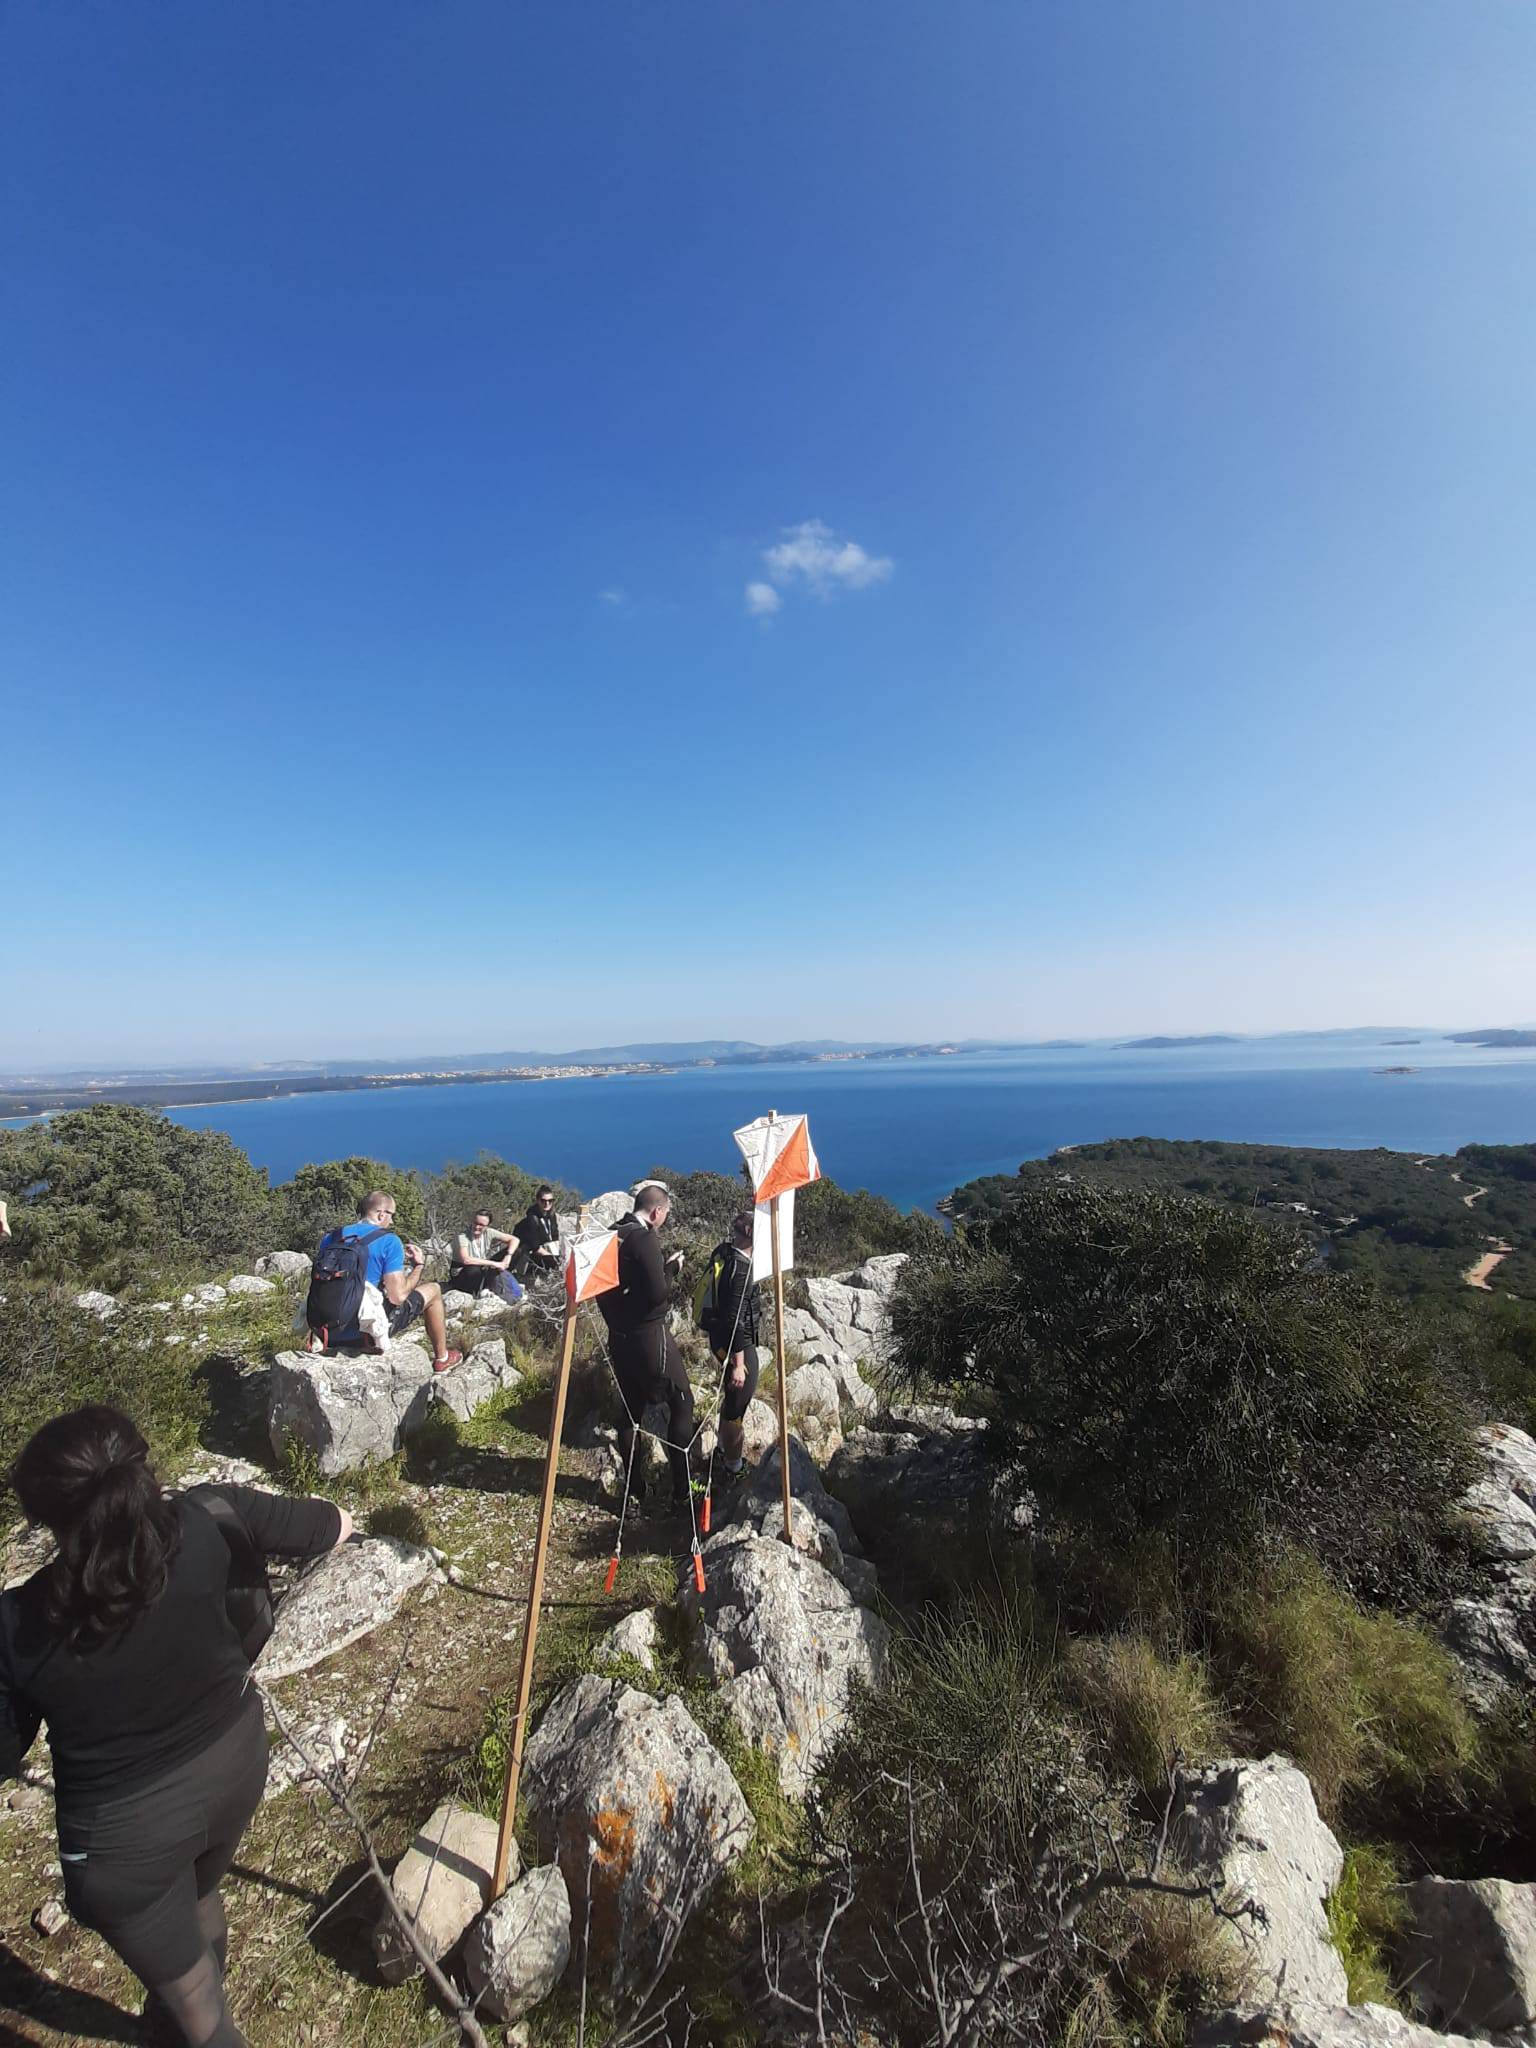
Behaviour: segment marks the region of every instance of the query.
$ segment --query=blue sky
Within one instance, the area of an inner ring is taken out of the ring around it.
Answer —
[[[0,1063],[344,1055],[696,1036],[1040,1034],[1529,1018],[1535,1013],[1536,427],[1536,12],[1523,0],[1156,0],[842,0],[268,5],[11,0],[0,16],[0,274],[7,338],[0,405],[6,911]]]

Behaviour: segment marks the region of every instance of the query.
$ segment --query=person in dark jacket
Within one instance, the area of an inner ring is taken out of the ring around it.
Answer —
[[[757,1301],[753,1267],[754,1216],[752,1210],[743,1210],[733,1218],[730,1238],[714,1248],[707,1273],[705,1303],[701,1322],[714,1354],[724,1369],[719,1428],[719,1449],[728,1481],[740,1477],[744,1464],[744,1416],[757,1388],[759,1372]]]
[[[336,1547],[351,1533],[350,1517],[328,1501],[286,1499],[234,1485],[167,1495],[148,1462],[148,1446],[130,1418],[112,1407],[92,1405],[54,1419],[34,1434],[14,1468],[13,1485],[29,1519],[54,1533],[58,1555],[23,1584],[0,1595],[0,1780],[17,1774],[43,1720],[47,1722],[66,1903],[74,1920],[99,1932],[147,1987],[158,2037],[210,2048],[243,2048],[223,1992],[227,1928],[218,1888],[264,1792],[268,1747],[261,1706],[227,1602],[232,1552],[219,1523],[198,1496],[215,1493],[238,1515],[257,1553],[310,1558]]]
[[[627,1413],[622,1450],[627,1469],[633,1470],[633,1495],[644,1498],[643,1472],[632,1459],[634,1431],[649,1403],[664,1403],[667,1409],[667,1451],[674,1508],[687,1507],[690,1495],[689,1447],[694,1433],[694,1401],[683,1360],[666,1321],[682,1253],[664,1256],[658,1235],[670,1215],[671,1192],[660,1182],[647,1181],[635,1189],[635,1209],[617,1224],[619,1285],[596,1297],[609,1331],[610,1357]]]
[[[560,1271],[560,1228],[553,1189],[546,1184],[538,1189],[533,1204],[515,1228],[519,1248],[520,1278],[535,1281]]]

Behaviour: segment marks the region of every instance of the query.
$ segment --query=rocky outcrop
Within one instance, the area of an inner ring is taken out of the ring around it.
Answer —
[[[235,1274],[227,1281],[227,1291],[230,1295],[255,1297],[277,1292],[274,1280],[259,1276],[243,1274]]]
[[[930,1556],[945,1545],[977,1533],[1015,1537],[1028,1534],[1036,1523],[1036,1503],[1015,1467],[990,1455],[987,1422],[935,1406],[897,1409],[873,1425],[852,1429],[829,1464],[827,1478],[831,1491],[848,1505],[859,1525],[879,1539],[875,1548]]]
[[[712,1679],[748,1741],[774,1758],[783,1790],[795,1798],[807,1795],[817,1766],[840,1734],[854,1687],[884,1682],[890,1634],[884,1622],[856,1601],[837,1577],[810,1557],[749,1525],[738,1524],[712,1535],[703,1546],[705,1590],[701,1596],[689,1586],[683,1606],[696,1625],[691,1655],[696,1667]]]
[[[1491,1879],[1462,1882],[1429,1875],[1408,1886],[1406,1896],[1411,1920],[1401,1959],[1405,1979],[1411,1983],[1415,1999],[1438,2024],[1494,2033],[1536,2025],[1536,1886]]]
[[[1496,1709],[1511,1690],[1536,1684],[1536,1440],[1508,1425],[1491,1425],[1476,1432],[1481,1470],[1461,1502],[1462,1519],[1483,1562],[1479,1584],[1452,1604],[1443,1632],[1445,1642],[1462,1667],[1463,1683],[1474,1705],[1487,1712]]]
[[[427,1350],[412,1342],[394,1342],[381,1357],[283,1352],[273,1360],[268,1395],[268,1430],[274,1453],[280,1456],[290,1439],[302,1443],[315,1455],[321,1471],[329,1475],[388,1459],[425,1420],[432,1405],[439,1401],[462,1419],[498,1393],[521,1384],[500,1340],[482,1341],[455,1369],[436,1374]]]
[[[278,1606],[273,1633],[255,1666],[263,1682],[274,1683],[315,1666],[377,1629],[394,1614],[413,1591],[430,1579],[436,1569],[431,1552],[391,1537],[356,1537],[317,1562],[293,1587]]]
[[[1344,2006],[1349,1992],[1344,1965],[1330,1939],[1325,1903],[1342,1870],[1342,1849],[1318,1814],[1309,1779],[1285,1757],[1273,1756],[1262,1760],[1228,1760],[1180,1776],[1171,1842],[1182,1865],[1221,1887],[1235,1907],[1249,1902],[1257,1911],[1235,1922],[1252,1967],[1256,1999],[1287,2005]]]
[[[683,1925],[754,1836],[754,1823],[734,1777],[678,1697],[661,1700],[591,1674],[568,1685],[553,1700],[527,1746],[522,1784],[543,1852],[557,1861],[564,1876],[578,1930],[589,1924],[591,1980],[619,1993],[653,1970],[670,1924]]]
[[[884,1361],[889,1341],[889,1315],[886,1296],[869,1288],[851,1286],[847,1280],[811,1277],[805,1282],[811,1313],[838,1351],[854,1362],[874,1368]]]
[[[514,2022],[553,1991],[569,1961],[571,1942],[571,1908],[566,1882],[557,1864],[529,1871],[501,1895],[476,1922],[465,1945],[466,1974],[477,2005],[492,2018],[505,2023]]]
[[[278,1250],[256,1259],[254,1272],[259,1276],[283,1280],[291,1285],[307,1284],[312,1268],[312,1259],[307,1254],[291,1250]]]
[[[653,1607],[634,1610],[603,1635],[593,1647],[592,1660],[594,1667],[599,1670],[625,1659],[632,1659],[648,1673],[655,1672],[658,1637],[657,1613]]]
[[[180,1305],[183,1310],[194,1311],[205,1311],[219,1307],[227,1300],[228,1290],[221,1283],[205,1282],[191,1289],[180,1298]]]
[[[1357,2006],[1243,2009],[1201,2017],[1190,2030],[1190,2048],[1478,2048],[1470,2036],[1439,2033],[1374,2003]]]
[[[838,1382],[829,1366],[822,1363],[806,1363],[788,1376],[785,1388],[786,1404],[791,1423],[819,1464],[827,1462],[842,1445],[841,1418],[842,1402]]]
[[[105,1322],[110,1320],[119,1313],[120,1305],[114,1296],[101,1290],[86,1290],[74,1296],[74,1307]]]
[[[476,1297],[467,1291],[452,1288],[444,1290],[441,1298],[445,1317],[450,1320],[458,1318],[474,1306]]]
[[[397,1865],[391,1880],[392,1893],[434,1961],[442,1961],[458,1943],[489,1901],[498,1835],[498,1823],[450,1801],[439,1805]],[[402,1983],[417,1972],[420,1964],[392,1914],[384,1907],[374,1933],[374,1953],[381,1975],[390,1983]]]

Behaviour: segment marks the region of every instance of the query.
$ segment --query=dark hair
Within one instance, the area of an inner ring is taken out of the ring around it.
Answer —
[[[29,1520],[49,1527],[60,1546],[44,1584],[46,1621],[75,1649],[88,1649],[130,1624],[163,1593],[181,1535],[180,1517],[175,1502],[164,1494],[148,1461],[148,1446],[130,1417],[108,1405],[89,1405],[53,1419],[35,1433],[15,1463],[12,1484]]]
[[[536,1193],[536,1200],[547,1196],[553,1198],[554,1190],[550,1185],[544,1184],[537,1188]]]
[[[471,1222],[482,1216],[486,1218],[488,1223],[492,1221],[492,1212],[488,1207],[482,1206],[472,1212]]]

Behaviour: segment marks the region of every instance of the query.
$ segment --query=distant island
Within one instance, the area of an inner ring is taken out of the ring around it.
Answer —
[[[1241,1043],[1242,1039],[1232,1034],[1204,1034],[1184,1036],[1153,1036],[1126,1041],[1114,1048],[1119,1050],[1136,1049],[1167,1049]]]
[[[1536,1029],[1492,1029],[1488,1030],[1445,1034],[1451,1042],[1474,1045],[1485,1048],[1518,1047],[1536,1047]]]

